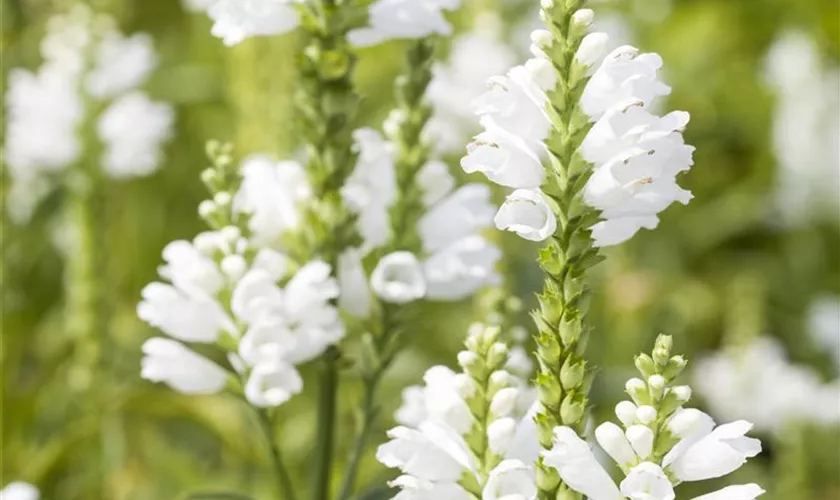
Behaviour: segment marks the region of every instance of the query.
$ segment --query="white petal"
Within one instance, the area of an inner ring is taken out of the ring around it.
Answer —
[[[372,308],[372,298],[366,274],[362,264],[360,251],[351,248],[339,256],[338,265],[338,280],[341,291],[339,298],[339,307],[358,318],[365,318],[369,316]]]
[[[632,468],[627,476],[622,482],[620,487],[622,494],[632,500],[675,500],[675,493],[670,481],[664,471],[658,465],[648,462],[644,462]]]
[[[595,433],[596,439],[603,450],[618,464],[622,466],[627,466],[635,463],[638,459],[630,443],[622,430],[616,425],[610,422],[605,422],[595,429]]]
[[[745,485],[738,485],[726,487],[722,489],[693,499],[694,500],[754,500],[766,492],[762,488],[755,484],[749,484]]]
[[[375,294],[387,302],[402,304],[410,302],[424,297],[426,293],[426,285],[421,266],[414,254],[402,251],[388,254],[380,260],[371,276],[371,285]]]
[[[618,488],[604,469],[600,465],[587,444],[571,428],[563,426],[554,429],[554,445],[552,449],[542,453],[546,465],[555,468],[560,476],[570,488],[587,496],[591,500],[623,500]]]
[[[482,494],[482,500],[496,500],[529,499],[535,498],[537,493],[534,471],[532,467],[518,460],[504,460],[491,471]]]
[[[224,387],[229,376],[226,371],[214,363],[192,351],[177,341],[155,337],[147,340],[142,346],[143,354],[141,376],[146,380],[165,383],[175,390],[185,394],[212,394],[221,391]]]
[[[245,396],[252,405],[263,408],[279,406],[287,401],[293,396],[301,392],[303,386],[303,382],[298,372],[291,364],[287,364],[278,360],[274,362],[261,363],[254,367],[245,386]]]
[[[539,191],[520,189],[508,196],[505,202],[500,208],[495,218],[495,224],[498,229],[514,232],[524,239],[535,241],[543,241],[553,234],[556,229],[556,219],[553,211]]]

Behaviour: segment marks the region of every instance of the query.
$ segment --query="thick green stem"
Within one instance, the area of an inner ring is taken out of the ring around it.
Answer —
[[[585,319],[589,294],[585,271],[600,260],[588,229],[597,219],[597,213],[583,203],[583,189],[591,173],[591,167],[576,152],[591,124],[578,104],[587,80],[574,58],[586,29],[572,23],[573,14],[583,5],[583,0],[570,0],[545,6],[542,13],[552,37],[552,43],[545,50],[557,74],[556,88],[548,93],[549,104],[547,110],[552,123],[551,133],[546,141],[550,158],[547,180],[542,189],[554,203],[558,229],[541,252],[539,261],[546,277],[543,290],[539,297],[540,309],[533,314],[539,331],[536,337],[539,371],[537,382],[540,395],[541,409],[536,418],[541,446],[546,449],[551,448],[553,429],[558,426],[570,426],[579,432],[583,430],[589,380],[587,362],[582,356],[590,330]],[[549,500],[581,498],[563,484],[556,472],[540,460],[537,465],[537,481],[540,499]]]
[[[337,400],[338,378],[338,366],[339,357],[337,349],[331,348],[323,355],[323,363],[319,377],[319,388],[320,392],[318,406],[316,446],[314,464],[315,464],[312,487],[312,500],[326,500],[330,498],[330,483],[333,459],[333,445]]]
[[[343,500],[349,499],[353,494],[359,467],[361,460],[364,455],[365,449],[378,414],[378,408],[376,404],[376,396],[381,376],[381,372],[370,379],[365,381],[364,392],[364,399],[360,411],[360,416],[361,422],[350,455],[338,499]]]
[[[274,423],[271,417],[266,410],[262,409],[257,411],[258,419],[268,442],[269,451],[272,467],[272,472],[276,482],[278,493],[286,500],[295,500],[296,496],[294,486],[282,456],[282,451],[277,443]]]

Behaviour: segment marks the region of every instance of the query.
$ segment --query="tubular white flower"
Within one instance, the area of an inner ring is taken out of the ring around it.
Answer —
[[[533,241],[543,241],[552,235],[556,229],[556,218],[553,211],[546,201],[544,195],[540,192],[535,190],[519,189],[508,196],[496,215],[495,220],[496,228],[513,232],[525,239]]]
[[[401,491],[392,498],[398,500],[470,500],[471,496],[457,484],[449,482],[445,483],[437,483],[425,480],[409,475],[403,475],[387,483],[391,488],[399,488]]]
[[[39,500],[40,496],[39,490],[34,486],[24,482],[17,481],[7,484],[0,492],[0,500]]]
[[[294,161],[275,162],[265,156],[253,156],[246,159],[241,166],[242,183],[234,199],[234,208],[236,212],[249,214],[249,228],[253,233],[256,242],[261,244],[276,241],[285,231],[295,229],[300,221],[299,204],[311,196],[311,189],[302,166]]]
[[[636,415],[637,406],[629,401],[622,401],[615,406],[615,413],[618,419],[626,426],[632,425],[637,422]]]
[[[434,34],[445,35],[450,35],[453,29],[443,15],[443,10],[456,10],[460,5],[460,0],[378,0],[370,6],[368,27],[351,31],[348,36],[350,42],[358,46],[369,46],[395,39],[406,39],[423,38]]]
[[[455,180],[449,172],[448,166],[444,163],[440,161],[428,161],[420,170],[416,179],[423,191],[423,202],[426,207],[432,207],[443,199],[447,194],[451,193],[455,185]]]
[[[514,439],[516,431],[517,423],[515,419],[510,417],[506,417],[495,420],[488,426],[487,433],[489,447],[495,453],[501,456],[504,456]]]
[[[656,97],[668,95],[672,89],[658,80],[657,73],[662,65],[662,59],[658,54],[650,53],[641,54],[637,48],[629,46],[620,46],[607,55],[588,83],[581,98],[582,109],[594,119],[600,118],[609,109],[628,98],[636,98],[642,101],[648,107]]]
[[[490,408],[492,414],[497,417],[505,417],[510,415],[513,411],[516,405],[519,394],[519,390],[515,386],[499,390],[493,397]]]
[[[362,255],[358,249],[348,249],[339,256],[338,262],[337,277],[341,292],[339,296],[339,306],[356,318],[365,318],[370,315],[372,308],[372,297],[366,273],[361,261]]]
[[[465,433],[469,430],[472,423],[472,417],[463,395],[458,392],[457,374],[447,367],[441,366],[434,366],[425,373],[423,379],[425,383],[423,390],[425,420],[441,423],[461,434]]]
[[[423,262],[423,271],[427,286],[427,297],[431,300],[454,301],[461,300],[473,294],[480,289],[486,286],[498,284],[501,278],[495,267],[501,256],[501,251],[481,236],[473,235],[462,239],[436,252]]]
[[[162,382],[179,392],[186,394],[213,394],[222,390],[226,384],[229,374],[223,369],[214,363],[192,351],[179,342],[163,338],[151,338],[144,343],[142,349],[144,354],[141,374],[142,378],[155,382]]]
[[[704,436],[696,433],[685,440],[679,444],[667,454],[663,460],[663,465],[667,466],[680,481],[696,481],[724,476],[736,470],[746,463],[747,459],[756,456],[761,450],[761,444],[759,440],[744,436],[752,427],[751,423],[744,421],[738,421],[720,426]]]
[[[152,38],[147,34],[136,34],[129,37],[125,37],[119,33],[112,31],[105,35],[94,53],[95,63],[93,68],[86,78],[86,89],[91,96],[101,99],[111,98],[142,85],[158,64],[157,55],[154,50]]]
[[[279,361],[256,364],[251,371],[244,389],[247,400],[254,406],[264,408],[280,406],[303,389],[303,382],[299,374],[293,365]]]
[[[609,37],[606,33],[594,32],[586,35],[581,42],[575,57],[578,62],[583,65],[588,67],[592,67],[601,62],[605,56],[609,41]]]
[[[673,487],[665,473],[658,465],[648,462],[644,462],[632,468],[625,479],[621,482],[620,489],[622,494],[626,497],[632,500],[674,500],[676,496]]]
[[[161,146],[172,136],[174,113],[170,105],[152,101],[142,92],[132,92],[116,99],[100,116],[97,126],[98,134],[106,148],[102,159],[105,170],[114,178],[148,175],[158,168],[162,160]]]
[[[387,302],[402,304],[410,302],[424,297],[426,293],[426,285],[421,265],[413,253],[401,251],[388,254],[379,261],[371,276],[371,286],[375,294]]]
[[[250,37],[278,35],[296,28],[299,23],[299,17],[293,5],[294,0],[217,0],[207,8],[207,14],[214,22],[211,32],[214,36],[221,38],[226,45],[230,46],[235,45]]]
[[[399,468],[403,473],[425,481],[454,484],[459,480],[464,470],[470,469],[470,461],[466,446],[462,439],[446,427],[425,421],[418,430],[402,427],[393,428],[387,432],[390,441],[377,448],[376,459],[388,468]]]
[[[545,171],[542,166],[538,153],[530,148],[523,139],[499,127],[492,122],[487,122],[485,130],[476,136],[474,141],[467,146],[467,155],[461,159],[461,167],[466,173],[480,172],[493,182],[500,185],[513,188],[536,188],[541,185],[545,177]]]
[[[418,222],[418,229],[425,249],[432,252],[442,249],[485,228],[490,226],[495,209],[490,202],[491,193],[486,185],[472,183],[462,186],[445,197],[431,208]]]
[[[425,420],[429,417],[426,407],[426,391],[424,386],[410,386],[402,389],[402,403],[395,413],[394,418],[397,423],[409,427],[417,427]]]
[[[177,288],[163,283],[151,283],[142,290],[143,299],[137,308],[138,317],[152,326],[177,339],[189,342],[212,343],[217,341],[222,331],[234,332],[235,328],[219,304],[207,296],[192,296]]]
[[[610,422],[605,422],[595,429],[596,440],[603,450],[618,464],[622,466],[629,466],[637,462],[638,458],[631,445],[624,433],[618,426]]]
[[[693,500],[754,500],[765,492],[762,488],[755,484],[749,484],[745,485],[740,485],[730,486],[714,492],[694,498]]]
[[[543,451],[542,454],[545,464],[556,469],[559,475],[566,484],[574,490],[582,493],[592,500],[617,500],[621,498],[619,490],[608,474],[600,465],[587,444],[569,427],[561,426],[554,429],[554,445],[551,450]]]
[[[171,281],[174,286],[188,294],[209,296],[218,292],[224,285],[224,277],[213,260],[199,251],[194,244],[183,240],[179,240],[168,244],[162,252],[166,265],[160,267],[158,271],[161,276]]]
[[[535,475],[532,467],[518,460],[504,460],[491,471],[482,493],[482,500],[526,500],[536,498],[537,490],[535,483]]]

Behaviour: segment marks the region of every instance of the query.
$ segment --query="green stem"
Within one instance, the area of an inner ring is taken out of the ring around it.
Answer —
[[[295,500],[295,490],[291,478],[283,460],[282,451],[277,443],[274,423],[268,412],[264,408],[257,411],[258,419],[268,442],[270,459],[271,459],[273,474],[277,484],[278,493],[287,500]]]
[[[336,412],[336,404],[338,384],[338,366],[339,356],[336,348],[330,348],[324,355],[323,363],[319,377],[319,386],[320,392],[318,406],[316,448],[314,461],[315,465],[312,488],[312,500],[327,500],[330,496],[330,484],[333,456],[333,443]]]
[[[350,498],[353,493],[358,472],[359,465],[364,454],[365,449],[378,414],[378,409],[376,405],[376,395],[381,375],[381,372],[370,379],[366,380],[364,390],[364,398],[361,410],[361,424],[353,445],[338,499],[343,500]]]

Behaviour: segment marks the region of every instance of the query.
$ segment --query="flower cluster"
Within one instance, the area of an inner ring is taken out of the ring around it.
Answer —
[[[389,210],[397,197],[393,146],[378,133],[370,129],[359,129],[354,135],[358,158],[356,167],[341,192],[347,206],[357,214],[357,225],[363,241],[359,248],[345,249],[339,260],[338,276],[341,282],[341,304],[349,313],[364,318],[371,312],[371,291],[386,302],[404,303],[423,298],[434,300],[461,300],[485,285],[496,283],[499,279],[494,267],[500,256],[500,251],[477,233],[491,224],[493,212],[489,191],[484,185],[470,184],[454,189],[455,182],[442,162],[427,162],[417,179],[423,188],[426,211],[418,223],[417,229],[422,238],[424,253],[418,256],[406,251],[396,251],[380,257],[369,279],[362,265],[362,258],[375,254],[389,242],[392,233]],[[263,242],[280,242],[285,232],[297,229],[301,219],[301,207],[311,199],[312,192],[301,165],[293,161],[273,162],[264,157],[255,157],[244,163],[242,186],[234,202],[235,209],[249,215],[249,228],[257,240]]]
[[[643,354],[636,358],[636,365],[644,379],[636,378],[627,381],[626,390],[632,400],[619,402],[614,412],[622,424],[604,423],[594,431],[599,446],[618,464],[625,478],[617,486],[597,460],[588,445],[570,428],[561,426],[554,429],[554,447],[541,453],[545,464],[555,469],[568,487],[587,496],[590,500],[675,500],[674,486],[682,482],[703,480],[722,477],[736,470],[761,451],[761,442],[745,436],[753,424],[742,420],[718,426],[709,416],[699,410],[682,407],[691,397],[689,386],[671,386],[673,379],[681,373],[687,362],[680,356],[671,356],[671,338],[661,335],[651,356]],[[753,500],[764,492],[758,485],[751,484],[730,487],[699,497],[694,500]]]
[[[825,425],[837,424],[840,420],[840,380],[825,384],[816,373],[804,367],[793,364],[786,358],[783,346],[771,338],[763,336],[742,349],[734,349],[697,361],[694,372],[694,384],[701,395],[708,403],[714,415],[726,418],[738,415],[748,418],[755,423],[757,429],[777,433],[783,432],[791,422],[813,422]]]
[[[294,30],[301,24],[301,0],[190,0],[187,7],[193,10],[206,10],[208,15],[214,22],[211,33],[228,45],[236,45],[250,37],[278,35]],[[435,34],[446,35],[451,34],[452,28],[444,16],[444,11],[451,11],[460,7],[460,0],[377,0],[370,5],[368,15],[368,26],[349,32],[349,41],[358,46],[370,46],[394,39],[418,39]]]
[[[178,391],[193,394],[217,393],[227,386],[236,387],[234,372],[244,381],[244,393],[250,403],[258,407],[273,407],[281,404],[302,390],[302,381],[295,367],[318,356],[344,336],[344,326],[333,303],[340,291],[328,264],[316,259],[298,267],[290,258],[250,232],[231,223],[248,226],[248,217],[237,210],[249,206],[250,185],[244,183],[235,197],[226,189],[215,190],[213,200],[203,201],[200,211],[209,224],[220,229],[199,234],[192,242],[178,241],[169,244],[162,253],[166,264],[159,269],[159,275],[169,283],[153,282],[143,290],[138,316],[173,339],[151,338],[144,346],[142,377],[153,381],[166,383]],[[180,342],[207,344],[220,348],[229,365],[228,370],[190,350]],[[207,169],[204,176],[211,186],[223,177],[217,170]],[[225,168],[230,160],[224,159],[216,167]]]
[[[536,492],[531,464],[537,457],[539,451],[531,414],[523,417],[516,412],[519,380],[504,368],[508,357],[508,347],[499,340],[499,329],[477,324],[472,327],[464,350],[457,356],[462,372],[457,373],[444,366],[436,366],[426,372],[423,387],[408,388],[404,393],[405,404],[397,411],[396,418],[401,425],[388,431],[390,441],[380,446],[376,458],[387,467],[399,469],[403,474],[390,484],[401,490],[396,499],[469,499],[473,495],[486,499],[509,498],[505,495],[525,495],[521,498],[532,498]]]
[[[70,166],[79,163],[87,152],[82,133],[88,122],[92,123],[102,148],[101,166],[108,175],[115,178],[147,175],[157,168],[161,160],[160,146],[171,135],[173,112],[170,105],[154,102],[137,89],[146,81],[158,62],[149,35],[137,34],[127,37],[117,31],[111,18],[94,14],[87,6],[77,5],[68,14],[52,17],[47,26],[47,34],[40,47],[44,62],[36,72],[20,69],[11,69],[6,101],[8,126],[4,150],[13,183],[9,206],[18,219],[26,219],[37,201],[50,187],[49,176],[62,173]]]
[[[593,167],[584,190],[584,202],[600,212],[603,220],[590,227],[597,246],[610,246],[626,241],[642,228],[652,229],[658,225],[657,214],[676,201],[687,203],[692,195],[677,185],[677,175],[692,166],[693,148],[685,144],[681,132],[688,123],[688,113],[675,112],[660,118],[649,111],[655,99],[671,92],[656,76],[663,60],[656,54],[642,53],[632,46],[622,46],[602,57],[609,38],[602,32],[589,32],[582,40],[576,54],[569,85],[589,79],[579,97],[579,106],[593,124],[581,123],[566,131],[570,136],[589,130],[575,154]],[[469,146],[461,165],[466,172],[480,172],[497,184],[514,189],[495,217],[497,227],[533,241],[545,240],[554,233],[557,220],[549,197],[539,189],[547,178],[545,165],[551,145],[547,141],[553,118],[547,107],[549,94],[555,91],[557,71],[543,51],[552,43],[549,31],[537,30],[532,35],[534,57],[523,65],[512,68],[506,75],[489,79],[487,92],[473,103],[484,129]],[[592,28],[592,10],[584,9],[573,14],[573,29],[583,32]]]

